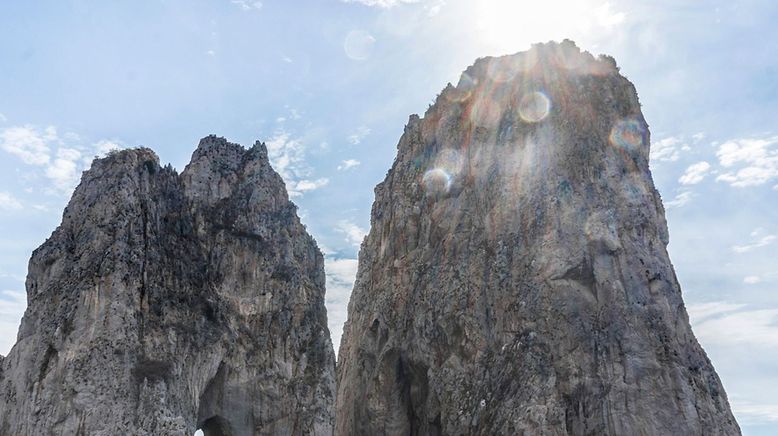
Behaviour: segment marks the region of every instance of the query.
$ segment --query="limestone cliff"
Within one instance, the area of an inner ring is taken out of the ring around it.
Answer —
[[[397,157],[385,180],[376,187],[371,230],[360,251],[359,269],[338,358],[337,435],[521,434],[532,435],[731,435],[740,433],[717,374],[692,333],[678,283],[666,250],[668,235],[663,206],[648,169],[649,133],[633,85],[620,74],[612,57],[594,58],[568,41],[538,45],[517,55],[480,59],[465,72],[456,87],[449,85],[422,118],[412,115],[398,146]]]
[[[96,161],[83,177],[64,213],[62,223],[31,258],[27,282],[28,306],[14,348],[2,362],[0,378],[0,435],[191,435],[200,427],[206,435],[299,434],[331,434],[334,421],[334,356],[325,317],[323,256],[296,216],[296,207],[289,201],[281,178],[270,166],[264,144],[258,143],[248,150],[213,136],[203,139],[182,174],[160,166],[156,155],[149,149],[125,150]]]

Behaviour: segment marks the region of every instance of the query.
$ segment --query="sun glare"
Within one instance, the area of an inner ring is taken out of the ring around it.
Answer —
[[[617,11],[610,3],[599,0],[566,1],[562,0],[483,0],[474,3],[475,21],[480,41],[498,54],[507,54],[528,48],[534,42],[553,40],[573,39],[580,43],[593,42],[611,32],[615,26],[623,22],[626,16],[624,12]]]

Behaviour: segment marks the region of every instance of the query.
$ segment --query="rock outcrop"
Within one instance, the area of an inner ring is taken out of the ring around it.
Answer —
[[[663,207],[649,170],[649,134],[633,84],[621,76],[612,57],[595,58],[567,41],[534,46],[530,51],[510,56],[480,59],[464,73],[457,87],[447,86],[422,118],[412,115],[398,146],[398,155],[385,180],[375,190],[371,230],[361,248],[358,274],[339,351],[336,435],[412,435],[513,434],[540,435],[732,435],[740,433],[719,378],[693,334],[667,250],[668,234]]]
[[[62,223],[31,258],[27,282],[28,306],[14,348],[2,362],[0,378],[0,435],[192,435],[199,427],[209,436],[331,434],[334,423],[334,356],[325,318],[323,257],[300,222],[279,175],[270,166],[265,145],[258,143],[248,150],[214,136],[203,138],[185,170],[179,175],[170,167],[161,168],[156,155],[149,149],[125,150],[95,161],[83,177],[64,213]]]

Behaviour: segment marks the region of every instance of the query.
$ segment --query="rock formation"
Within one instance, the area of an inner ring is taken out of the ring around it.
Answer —
[[[360,251],[359,269],[339,354],[336,435],[483,435],[506,434],[547,435],[731,435],[740,433],[719,378],[691,330],[678,283],[666,250],[668,235],[663,207],[649,170],[649,134],[633,85],[620,74],[612,57],[595,58],[568,41],[534,46],[530,51],[510,56],[480,59],[463,74],[457,86],[447,86],[422,118],[412,115],[398,146],[398,155],[385,180],[375,190],[371,230]]]
[[[62,223],[30,259],[27,282],[28,306],[14,348],[2,362],[0,377],[0,435],[192,435],[199,427],[212,436],[331,434],[334,423],[334,356],[325,317],[323,256],[298,219],[295,206],[289,201],[281,177],[271,169],[264,144],[258,143],[248,150],[217,137],[204,137],[185,170],[179,175],[170,167],[161,168],[156,155],[149,149],[125,150],[95,161],[82,179],[64,213]]]

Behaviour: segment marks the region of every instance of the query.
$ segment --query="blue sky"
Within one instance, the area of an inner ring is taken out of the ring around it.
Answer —
[[[115,147],[149,146],[179,170],[186,164],[199,138],[214,133],[248,146],[257,139],[267,142],[274,165],[283,176],[307,226],[327,256],[329,318],[336,349],[355,270],[358,246],[368,227],[374,186],[386,175],[408,115],[423,112],[441,90],[478,57],[519,52],[534,42],[570,38],[588,52],[613,54],[625,75],[635,83],[652,133],[652,172],[666,205],[671,237],[670,250],[696,333],[717,368],[745,435],[778,434],[778,124],[778,4],[773,1],[579,1],[457,0],[178,1],[60,1],[0,2],[0,354],[10,350],[25,303],[24,282],[29,254],[55,229],[70,193],[92,157]]]

